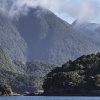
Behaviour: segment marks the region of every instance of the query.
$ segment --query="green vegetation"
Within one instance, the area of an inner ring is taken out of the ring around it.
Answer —
[[[5,84],[0,84],[0,95],[11,95],[12,91],[11,87],[9,85]]]
[[[5,50],[3,50],[5,49],[0,46],[0,70],[14,71],[14,72],[18,71],[17,68],[12,61],[8,54]]]
[[[71,60],[66,63],[61,66],[63,67],[57,67],[59,66],[48,62],[38,61],[28,62],[24,64],[22,62],[18,61],[12,61],[6,51],[1,47],[0,48],[0,83],[3,84],[7,84],[11,86],[13,91],[15,92],[22,93],[26,91],[33,92],[39,89],[42,89],[42,85],[43,87],[45,96],[46,95],[50,95],[48,94],[54,95],[54,94],[58,95],[77,94],[83,94],[92,93],[95,91],[97,91],[97,93],[100,89],[100,53],[96,54],[86,55],[84,55],[74,61],[71,61]],[[2,95],[6,92],[1,92],[1,96]],[[8,91],[10,88],[9,86]],[[44,85],[43,83],[44,80]],[[46,75],[47,73],[47,77]],[[56,69],[53,69],[54,68]],[[62,93],[64,94],[61,94]]]
[[[60,68],[58,67],[53,70],[49,73],[48,72],[47,77],[44,82],[43,87],[43,88],[45,92],[45,94],[49,95],[50,94],[60,94],[61,96],[62,90],[64,94],[62,95],[73,94],[87,94],[95,92],[93,91],[98,92],[100,89],[100,53],[97,54],[96,55],[94,54],[88,55],[84,55],[74,61],[71,61],[71,60],[66,63]]]
[[[48,62],[38,61],[28,62],[25,64],[21,63],[23,62],[17,61],[12,61],[11,59],[5,50],[1,47],[0,48],[0,82],[1,84],[5,84],[5,83],[10,85],[11,86],[13,91],[19,93],[24,93],[26,91],[33,92],[39,89],[43,89],[42,88],[43,81],[47,73],[51,71],[54,68],[58,66],[56,65]]]

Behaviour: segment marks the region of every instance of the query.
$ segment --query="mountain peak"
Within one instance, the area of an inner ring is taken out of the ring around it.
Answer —
[[[2,21],[2,19],[0,19],[2,23],[0,23],[1,28],[0,35],[0,43],[9,51],[8,53],[12,56],[10,57],[14,60],[26,61],[26,60],[30,61],[37,60],[49,61],[53,63],[56,63],[61,64],[70,59],[74,59],[78,57],[83,54],[86,54],[98,52],[100,49],[100,47],[91,42],[90,39],[85,36],[80,32],[76,30],[69,24],[55,15],[55,14],[48,10],[43,8],[37,7],[39,8],[33,8],[35,9],[30,8],[26,15],[20,15],[18,19],[18,20],[13,21],[13,23],[9,20],[5,20],[5,22]],[[76,24],[78,22],[77,20],[72,24]]]

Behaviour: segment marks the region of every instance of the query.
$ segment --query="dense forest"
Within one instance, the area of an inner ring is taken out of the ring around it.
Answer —
[[[40,89],[42,89],[42,87],[43,81],[47,73],[51,71],[54,68],[58,66],[58,65],[48,62],[42,61],[38,61],[26,62],[24,65],[22,62],[18,61],[12,61],[5,49],[2,47],[0,47],[0,83],[3,84],[7,84],[11,86],[13,91],[16,92],[20,93],[24,93],[26,91],[32,92],[36,91]]]
[[[100,86],[100,53],[87,55],[84,55],[80,57],[75,60],[74,61],[70,60],[64,64],[60,68],[58,65],[43,61],[37,61],[27,62],[24,64],[20,61],[12,61],[8,54],[5,50],[4,48],[0,47],[0,83],[3,84],[7,84],[11,86],[14,92],[23,93],[26,91],[33,92],[43,88],[44,92],[44,95],[84,95],[91,95],[99,94]]]
[[[60,18],[50,10],[46,9],[46,7],[30,7],[23,2],[24,6],[20,5],[22,11],[16,6],[15,2],[13,6],[13,0],[0,0],[1,7],[0,14],[0,86],[1,92],[0,90],[1,95],[6,94],[1,90],[5,89],[7,93],[12,87],[12,91],[19,93],[30,92],[37,92],[37,90],[44,90],[44,95],[80,95],[99,94],[100,90],[100,53],[96,53],[100,50],[100,24],[84,22],[80,23],[79,19],[75,20],[71,25],[66,21]],[[8,9],[6,14],[4,8]],[[14,16],[10,17],[13,13],[16,17]],[[22,3],[18,0],[18,4]],[[17,17],[17,9],[19,13]],[[25,12],[21,12],[24,10],[25,8]],[[29,0],[32,1],[37,1],[35,0]],[[10,10],[10,14],[8,14],[9,12]],[[13,10],[14,7],[14,12]]]
[[[48,95],[71,95],[69,94],[76,95],[89,95],[98,94],[100,90],[100,53],[98,53],[95,55],[96,54],[84,55],[77,59],[73,61],[71,61],[71,60],[64,64],[63,64],[61,68],[59,67],[56,68],[49,73],[48,72],[47,77],[44,82],[43,88],[45,93],[43,94]]]

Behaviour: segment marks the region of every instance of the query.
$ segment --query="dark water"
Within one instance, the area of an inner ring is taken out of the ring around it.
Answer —
[[[41,97],[36,96],[38,97],[34,96],[36,97],[32,96],[27,97],[25,96],[19,96],[15,97],[11,96],[13,97],[0,97],[0,100],[100,100],[100,97],[50,97],[52,96],[45,97],[41,96]]]

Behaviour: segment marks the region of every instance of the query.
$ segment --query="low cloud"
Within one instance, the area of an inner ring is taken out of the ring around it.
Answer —
[[[100,5],[100,1],[98,0],[0,0],[0,13],[4,15],[8,15],[11,18],[13,18],[20,15],[20,14],[24,14],[26,15],[30,7],[33,8],[37,8],[35,7],[39,6],[43,8],[49,9],[55,12],[57,12],[58,15],[65,15],[65,17],[68,16],[74,18],[79,19],[79,22],[81,22],[89,20],[93,20],[93,19],[98,17],[99,15],[100,6],[98,5]]]

